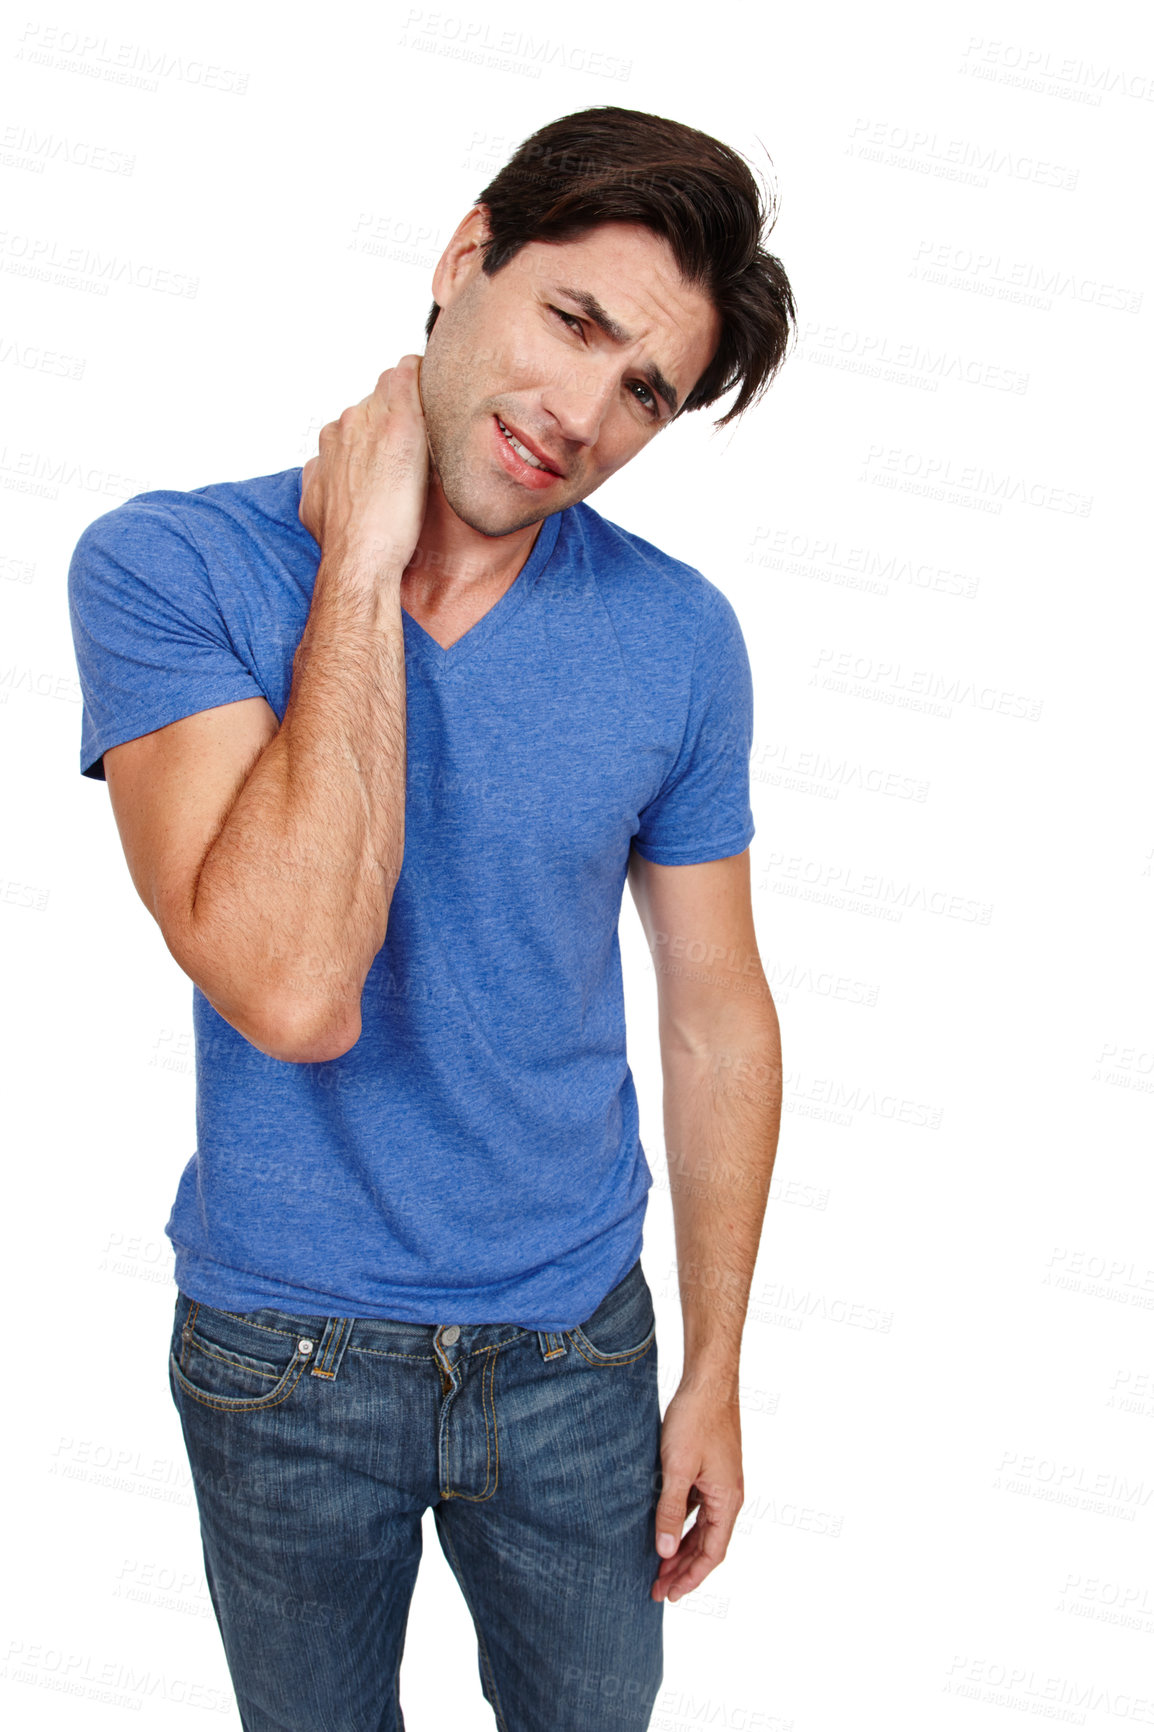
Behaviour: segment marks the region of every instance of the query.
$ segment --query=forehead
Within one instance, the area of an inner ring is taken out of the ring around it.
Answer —
[[[641,224],[604,223],[580,236],[557,242],[530,241],[511,262],[512,267],[520,262],[527,281],[540,292],[568,286],[594,295],[602,307],[633,341],[650,349],[661,346],[658,357],[677,378],[683,396],[706,368],[720,337],[720,318],[705,288],[685,282],[669,242]]]

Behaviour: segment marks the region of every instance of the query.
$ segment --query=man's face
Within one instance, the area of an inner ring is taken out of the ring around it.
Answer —
[[[576,241],[529,244],[491,278],[481,271],[479,244],[487,235],[483,212],[474,209],[459,227],[434,276],[434,293],[441,310],[421,365],[420,388],[432,456],[445,498],[459,519],[484,535],[501,536],[530,525],[589,495],[668,424],[712,359],[720,334],[720,319],[704,290],[684,284],[668,243],[643,226],[614,223],[600,226]]]

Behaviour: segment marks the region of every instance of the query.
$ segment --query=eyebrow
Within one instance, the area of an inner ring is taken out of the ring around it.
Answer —
[[[630,333],[604,309],[594,295],[586,291],[558,285],[555,292],[578,305],[586,316],[614,342],[624,345],[635,340]],[[652,363],[639,370],[641,376],[664,401],[672,414],[676,415],[678,408],[677,393],[656,364]]]

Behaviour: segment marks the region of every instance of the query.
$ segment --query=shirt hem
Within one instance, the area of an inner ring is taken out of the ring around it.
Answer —
[[[749,846],[756,832],[752,827],[725,841],[696,848],[675,848],[653,847],[634,840],[632,846],[645,859],[658,864],[703,864],[740,854]]]
[[[81,773],[93,779],[106,780],[102,762],[104,754],[115,747],[154,732],[192,715],[250,697],[265,696],[251,676],[246,676],[215,682],[199,688],[195,697],[180,701],[161,712],[157,718],[147,718],[144,723],[134,722],[126,727],[112,729],[103,742],[82,750],[80,757]]]

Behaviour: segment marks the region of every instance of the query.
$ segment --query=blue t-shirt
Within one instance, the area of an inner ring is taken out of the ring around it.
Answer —
[[[334,1061],[295,1064],[264,1055],[222,1018],[194,985],[197,1150],[184,1169],[168,1224],[179,1288],[210,1306],[444,1323],[509,1322],[559,1332],[587,1318],[640,1254],[650,1172],[638,1135],[638,1106],[627,1058],[618,923],[630,848],[660,864],[700,863],[741,853],[755,834],[748,796],[753,690],[742,631],[728,598],[702,575],[579,503],[545,519],[520,574],[487,614],[447,650],[403,612],[407,689],[407,784],[403,863],[383,944],[365,980],[360,1040]],[[137,495],[96,520],[80,537],[69,570],[69,603],[83,699],[81,772],[101,780],[103,751],[201,710],[260,695],[282,721],[321,553],[298,517],[301,468],[255,479]]]

